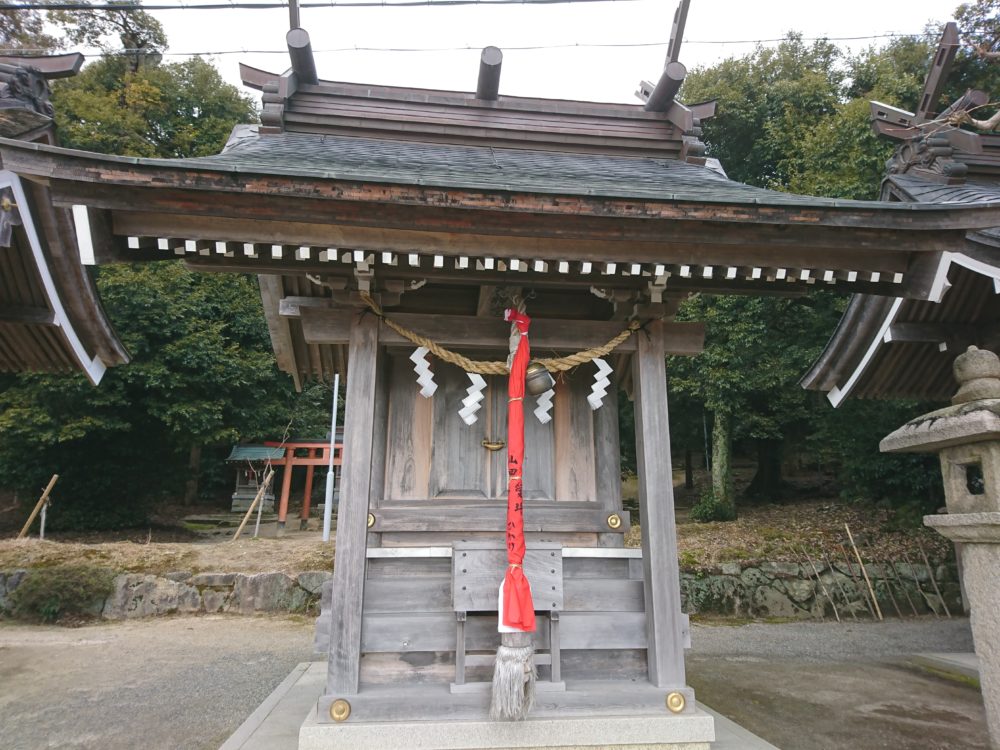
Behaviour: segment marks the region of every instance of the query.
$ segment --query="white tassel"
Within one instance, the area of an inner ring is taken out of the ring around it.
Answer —
[[[550,388],[538,396],[536,400],[536,407],[533,413],[541,424],[546,424],[551,421],[552,400],[554,396],[554,389]]]
[[[597,358],[592,361],[597,367],[597,373],[595,373],[595,381],[591,392],[587,398],[589,404],[592,410],[596,410],[601,407],[611,382],[607,376],[613,372],[612,368],[601,358]]]
[[[499,590],[498,615],[498,630],[501,634],[501,644],[498,648],[493,677],[490,710],[490,720],[520,721],[526,719],[534,705],[537,676],[537,671],[534,661],[534,648],[532,634],[503,624],[503,581]]]
[[[418,374],[417,383],[421,386],[420,395],[426,398],[430,398],[435,393],[437,386],[433,379],[433,374],[430,369],[430,364],[426,357],[429,351],[426,347],[420,346],[411,354],[410,359],[415,365],[414,370]]]
[[[459,415],[466,424],[472,426],[478,419],[477,413],[481,407],[481,402],[484,398],[484,391],[487,385],[485,380],[481,375],[474,373],[466,373],[472,384],[467,390],[467,396],[462,400],[463,408],[459,410]]]

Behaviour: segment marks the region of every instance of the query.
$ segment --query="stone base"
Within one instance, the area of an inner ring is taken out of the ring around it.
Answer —
[[[530,719],[522,722],[446,721],[340,724],[318,724],[312,712],[300,729],[298,750],[380,750],[405,747],[409,750],[541,750],[598,750],[614,748],[626,750],[710,750],[715,735],[713,718],[701,710],[680,716],[576,717],[561,719]]]
[[[231,513],[246,513],[253,501],[253,497],[247,498],[243,497],[239,498],[232,498]],[[263,514],[274,514],[274,498],[273,497],[263,500],[261,504]]]
[[[219,750],[330,750],[341,747],[386,749],[391,748],[503,748],[561,750],[576,748],[583,750],[655,750],[662,747],[677,750],[779,750],[772,745],[701,704],[694,710],[679,716],[659,714],[654,717],[639,709],[633,715],[600,718],[574,716],[567,719],[534,719],[517,725],[478,721],[420,721],[344,724],[318,724],[317,703],[325,687],[327,665],[324,661],[299,664],[287,678],[222,746]],[[441,740],[457,741],[461,744],[444,745]]]

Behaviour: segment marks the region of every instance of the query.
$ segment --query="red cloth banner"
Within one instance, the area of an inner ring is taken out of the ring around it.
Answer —
[[[525,376],[530,357],[530,347],[528,341],[529,317],[514,310],[507,309],[504,319],[516,325],[521,335],[511,364],[508,385],[508,493],[506,537],[508,564],[502,588],[502,611],[501,624],[529,633],[535,631],[535,615],[530,586],[522,568],[525,551],[523,520],[524,415]]]

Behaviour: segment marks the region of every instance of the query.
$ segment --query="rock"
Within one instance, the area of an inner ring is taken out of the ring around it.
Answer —
[[[785,581],[785,585],[789,598],[796,602],[805,603],[815,595],[816,589],[815,583],[811,580],[795,579],[790,579]]]
[[[262,573],[250,575],[237,575],[232,595],[227,605],[227,611],[234,611],[243,614],[250,614],[255,612],[292,611],[305,607],[308,595],[303,589],[298,587],[290,577],[283,573]]]
[[[754,588],[758,586],[762,586],[768,584],[768,579],[758,568],[747,568],[742,571],[740,577],[744,584],[750,588]]]
[[[9,610],[12,606],[9,597],[17,588],[23,580],[28,571],[22,569],[18,569],[13,571],[0,572],[0,613]]]
[[[177,613],[187,613],[196,612],[201,609],[201,598],[197,589],[182,583],[151,575],[135,574],[123,574],[114,578],[114,591],[104,604],[102,614],[105,619],[129,619]]]
[[[743,608],[743,589],[739,578],[731,576],[719,576],[697,577],[690,574],[682,574],[682,605],[687,612],[713,612],[725,614],[736,614]]]
[[[740,564],[736,562],[726,562],[721,564],[721,571],[722,575],[737,576],[741,575],[742,568]]]
[[[794,617],[801,616],[804,612],[793,604],[790,598],[773,587],[765,585],[756,587],[753,593],[751,602],[752,612],[755,616],[776,617]]]
[[[915,575],[917,580],[921,583],[929,583],[929,572],[926,566],[919,564],[896,563],[895,567],[900,578],[908,584],[912,584]]]
[[[320,594],[324,583],[332,578],[332,572],[322,571],[306,571],[299,574],[296,579],[299,586],[310,594],[315,595]]]
[[[332,591],[333,583],[332,577],[324,583],[321,588],[321,608],[328,610],[332,609]]]
[[[185,582],[191,577],[192,573],[191,571],[172,571],[163,574],[162,577],[175,582]]]
[[[797,578],[800,574],[800,568],[797,563],[779,562],[762,562],[759,567],[763,573],[773,578]]]
[[[222,591],[209,588],[201,592],[202,605],[205,613],[217,613],[223,611],[228,603],[231,593],[230,591]]]
[[[198,587],[229,587],[233,586],[238,574],[234,573],[200,573],[191,577],[188,584]]]

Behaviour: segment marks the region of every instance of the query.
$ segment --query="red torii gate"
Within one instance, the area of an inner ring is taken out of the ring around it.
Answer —
[[[300,528],[305,529],[309,518],[315,466],[329,466],[331,442],[325,440],[301,440],[293,442],[264,441],[266,447],[285,447],[285,457],[279,465],[283,467],[282,489],[279,501],[277,522],[279,534],[283,531],[286,521],[293,469],[298,466],[306,466],[306,480],[303,495],[303,501],[300,517]],[[342,438],[338,435],[334,444],[333,466],[340,466],[342,462]]]

